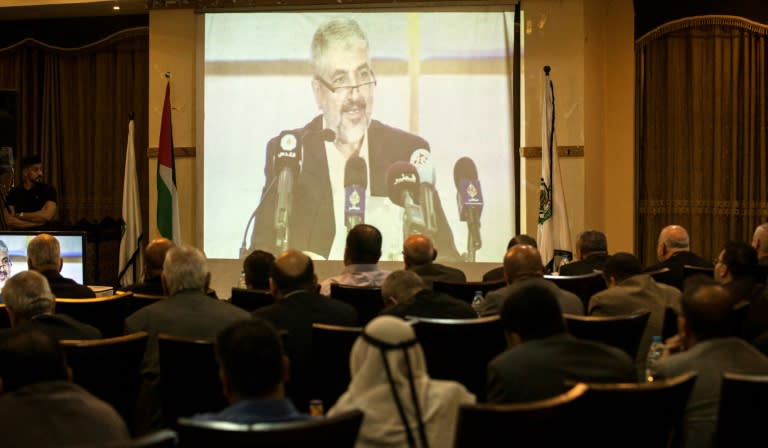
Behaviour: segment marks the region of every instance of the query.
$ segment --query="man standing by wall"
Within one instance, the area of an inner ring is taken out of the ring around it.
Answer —
[[[43,228],[52,221],[57,211],[57,194],[55,188],[43,182],[42,160],[38,154],[22,158],[21,167],[22,184],[13,188],[7,196],[7,208],[4,212],[6,222],[9,228],[16,229]]]

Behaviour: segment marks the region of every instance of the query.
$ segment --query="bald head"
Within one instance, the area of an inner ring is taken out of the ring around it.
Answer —
[[[415,234],[408,237],[404,242],[403,251],[404,261],[406,268],[429,264],[436,258],[437,253],[430,238],[424,235],[419,234]]]
[[[697,287],[686,289],[681,297],[682,312],[684,324],[688,331],[685,333],[691,333],[697,342],[712,338],[730,336],[730,316],[733,302],[728,291],[719,285],[705,284]]]
[[[60,253],[60,245],[58,240],[54,237],[48,234],[39,234],[30,241],[27,247],[28,267],[32,270],[41,271],[54,270],[59,271],[62,265],[62,261]]]
[[[768,256],[768,223],[763,223],[756,228],[753,235],[752,246],[757,250],[758,254],[758,259]]]
[[[660,231],[657,248],[657,255],[660,261],[664,261],[671,257],[674,253],[688,251],[690,250],[690,242],[688,232],[682,226],[676,225],[669,225]]]
[[[308,256],[301,252],[296,250],[289,250],[280,255],[274,262],[270,270],[270,285],[274,295],[283,294],[297,290],[311,290],[315,289],[317,280],[314,271],[314,267],[312,261]]]
[[[176,246],[172,241],[165,238],[157,238],[148,244],[145,250],[145,270],[147,278],[154,278],[158,277],[162,274],[163,264],[167,251]]]
[[[522,244],[511,247],[507,252],[503,260],[506,283],[511,284],[517,281],[528,278],[542,277],[544,273],[544,269],[541,261],[541,257],[537,249],[529,245]]]

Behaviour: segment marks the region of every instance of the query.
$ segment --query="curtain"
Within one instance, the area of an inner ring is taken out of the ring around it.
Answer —
[[[706,258],[715,258],[727,240],[750,241],[755,226],[768,220],[768,160],[766,107],[768,76],[766,69],[768,26],[735,17],[709,16],[687,19],[667,24],[639,39],[636,44],[636,132],[638,195],[638,254],[646,265],[655,263],[658,232],[667,224],[679,224],[688,229],[691,239],[691,250]]]
[[[135,137],[136,159],[141,194],[143,222],[146,229],[148,198],[147,178],[148,50],[148,27],[140,27],[120,31],[106,38],[79,48],[58,48],[28,39],[0,50],[0,88],[17,90],[18,96],[18,144],[15,153],[18,183],[18,159],[38,152],[42,156],[45,180],[58,190],[58,220],[66,225],[84,221],[97,222],[107,217],[118,219],[121,215],[122,188],[129,114],[135,112]]]

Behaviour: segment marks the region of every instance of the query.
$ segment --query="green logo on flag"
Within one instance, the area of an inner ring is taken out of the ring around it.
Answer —
[[[538,224],[542,224],[546,221],[552,217],[552,194],[551,189],[545,182],[543,178],[540,178],[540,185],[539,210]]]

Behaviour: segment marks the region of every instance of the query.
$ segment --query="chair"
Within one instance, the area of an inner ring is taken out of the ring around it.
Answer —
[[[691,372],[672,378],[649,383],[595,384],[587,384],[588,388],[575,407],[577,423],[585,439],[578,444],[585,446],[612,447],[617,446],[642,448],[669,447],[683,418],[688,400],[696,379],[696,373]]]
[[[219,446],[231,448],[247,447],[274,448],[286,448],[298,446],[339,447],[337,448],[354,447],[363,417],[363,412],[355,410],[332,417],[291,422],[275,423],[239,424],[224,422],[197,421],[185,418],[179,419],[178,429],[180,448],[215,447]]]
[[[458,415],[454,448],[469,448],[482,447],[487,448],[517,446],[539,446],[543,447],[566,446],[573,446],[572,443],[565,444],[577,435],[567,429],[572,423],[574,415],[572,411],[577,401],[588,390],[585,384],[577,384],[565,393],[552,398],[528,403],[508,404],[481,404],[461,406]]]
[[[178,437],[175,431],[167,429],[162,429],[137,438],[134,438],[127,447],[130,448],[175,448],[177,445]]]
[[[413,329],[423,349],[427,364],[427,371],[432,378],[452,380],[460,382],[481,401],[486,397],[487,364],[497,355],[505,350],[507,346],[501,322],[498,315],[474,319],[440,319],[415,317],[408,317],[414,320]]]
[[[663,323],[662,328],[662,339],[665,340],[678,334],[677,312],[673,308],[669,307],[665,307],[665,311]]]
[[[0,304],[0,329],[6,328],[10,328],[11,326],[9,314],[5,304]]]
[[[666,282],[662,281],[670,271],[669,267],[665,267],[653,271],[645,272],[645,274],[647,274],[651,276],[654,280],[658,282],[664,283]]]
[[[482,291],[484,296],[489,292],[506,286],[505,281],[481,282],[450,282],[434,280],[432,289],[436,292],[441,292],[452,296],[453,297],[471,304],[476,291]]]
[[[331,284],[331,297],[344,302],[350,305],[356,309],[358,317],[358,321],[361,326],[365,326],[367,323],[378,315],[384,307],[384,303],[381,294],[381,289],[377,288],[361,287],[337,284]]]
[[[703,275],[709,279],[713,278],[714,266],[707,267],[688,265],[683,265],[683,285],[689,277],[696,275]]]
[[[134,411],[141,384],[141,366],[147,343],[147,333],[143,331],[123,336],[105,339],[85,340],[61,340],[60,344],[66,354],[68,363],[73,372],[73,381],[101,399],[112,405],[129,425],[133,428]]]
[[[230,302],[235,305],[249,312],[259,308],[273,304],[275,300],[270,291],[264,290],[249,289],[233,287],[231,291],[231,297]]]
[[[580,316],[567,314],[563,315],[570,333],[579,338],[597,341],[620,348],[629,354],[632,360],[636,359],[641,339],[650,315],[650,311],[643,311],[634,314],[621,316]]]
[[[129,308],[132,297],[132,292],[118,291],[115,295],[93,298],[56,298],[56,312],[69,315],[79,321],[93,326],[99,329],[105,338],[123,335],[125,317]]]
[[[727,372],[723,374],[717,428],[716,445],[721,447],[744,446],[753,446],[760,441],[765,441],[765,430],[763,426],[768,409],[768,375],[746,375]]]
[[[584,309],[588,310],[589,300],[593,295],[606,289],[606,284],[602,274],[598,272],[588,274],[571,276],[544,275],[545,279],[554,283],[561,289],[574,293],[581,299],[584,305]]]
[[[167,296],[161,295],[156,295],[137,293],[134,292],[131,300],[129,304],[128,309],[126,316],[129,316],[135,312],[147,306],[149,306],[167,298]]]
[[[223,394],[213,342],[206,340],[199,340],[160,334],[158,338],[160,373],[159,380],[160,394],[164,419],[167,425],[173,426],[179,417],[188,416],[198,413],[219,411],[227,406],[227,401]]]
[[[362,333],[362,327],[349,327],[315,323],[312,330],[312,360],[314,375],[313,393],[314,398],[322,399],[324,404],[327,408],[333,405],[347,388],[351,380],[349,359],[352,347],[357,338]]]

